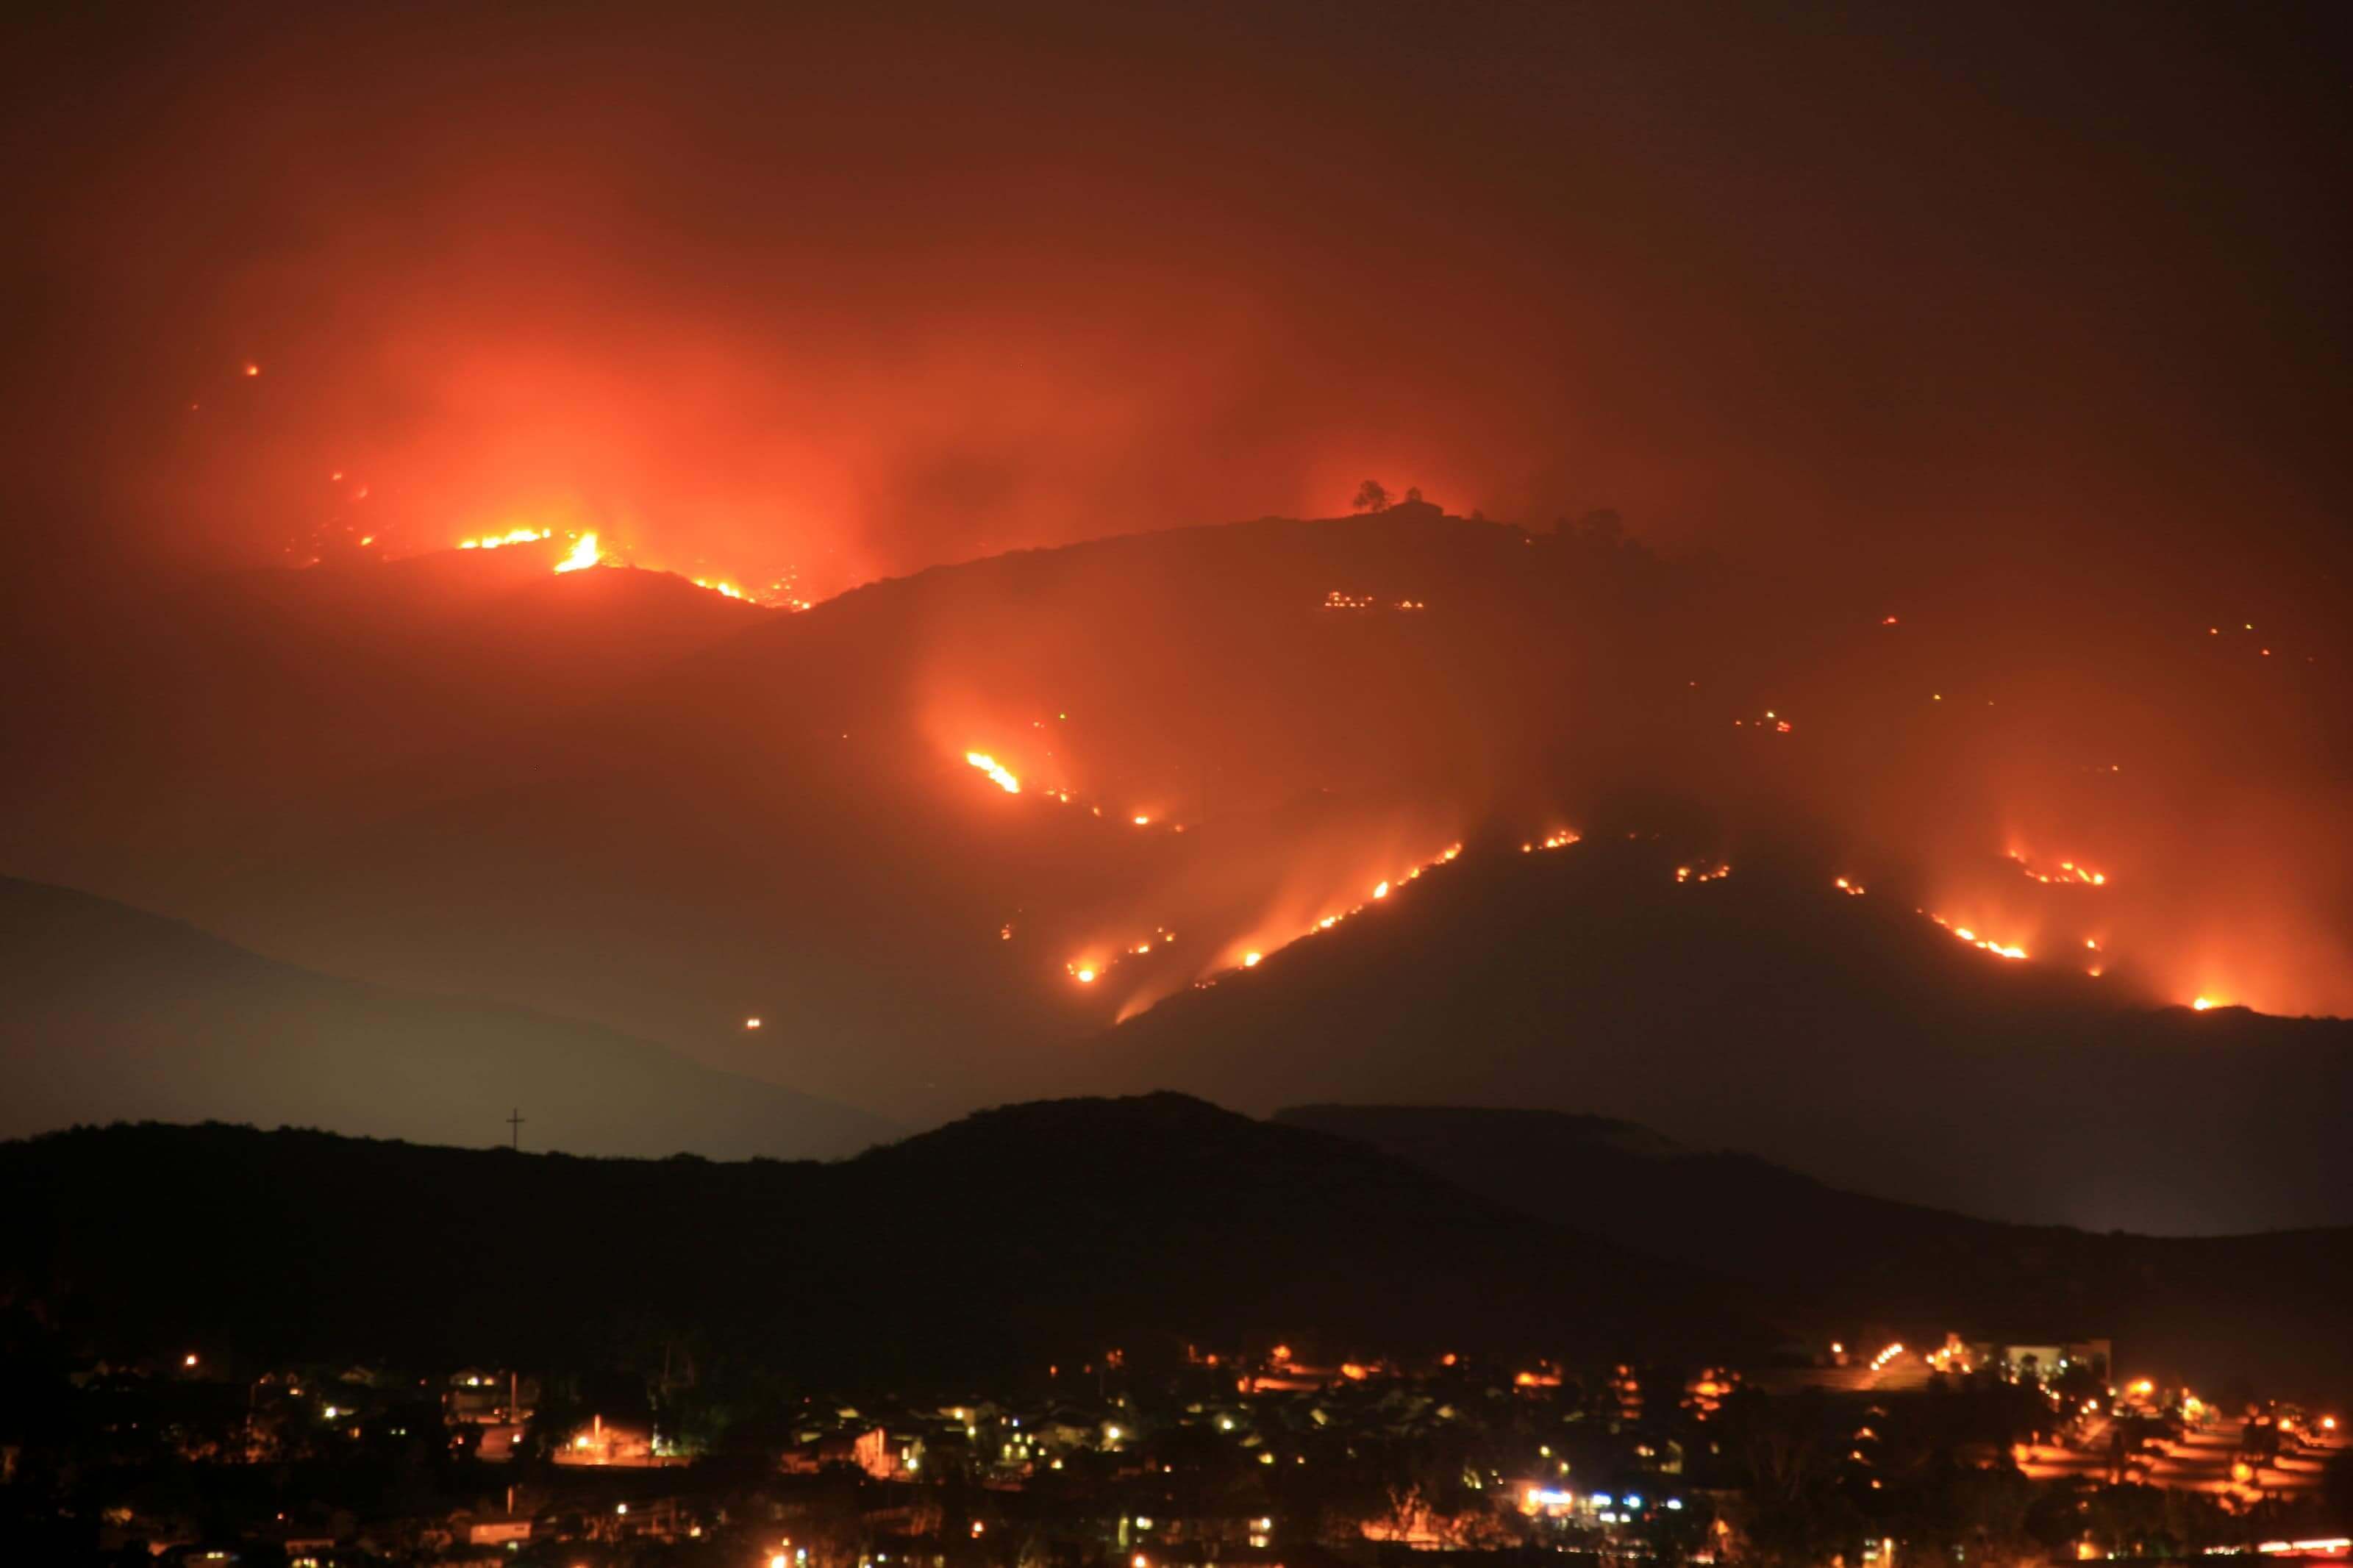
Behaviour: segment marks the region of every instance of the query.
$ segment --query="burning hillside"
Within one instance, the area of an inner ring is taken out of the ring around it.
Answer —
[[[462,677],[532,717],[443,730],[432,748],[386,752],[367,787],[310,796],[275,858],[186,856],[160,891],[116,866],[110,887],[329,972],[488,995],[594,1020],[912,1120],[1068,1082],[1092,1035],[1198,989],[1260,991],[1308,950],[1375,926],[1494,855],[1567,862],[1609,842],[1657,847],[1657,883],[1689,910],[1750,910],[1746,886],[1778,886],[1774,844],[1803,843],[1807,884],[1873,921],[1910,925],[1979,967],[2063,974],[2105,1010],[2214,998],[2334,1007],[2337,933],[2319,918],[2281,941],[2296,884],[2243,884],[2265,860],[2160,847],[2156,825],[2179,740],[2093,721],[1996,671],[1928,616],[1835,615],[1811,597],[1767,598],[1590,528],[1538,534],[1408,505],[1366,518],[1191,530],[1001,557],[870,586],[793,616],[761,616],[725,595],[674,584],[716,615],[697,652],[584,687],[546,646],[547,677],[485,659]],[[646,573],[553,570],[603,538],[550,536],[310,580],[364,595],[407,574],[471,595],[496,575],[530,599],[645,581]],[[1446,1050],[1451,1098],[1493,1093],[1476,1051]],[[1728,967],[1771,933],[1718,928]],[[414,746],[430,729],[361,731]],[[1583,1091],[1567,1079],[1540,1091],[1565,1104]]]

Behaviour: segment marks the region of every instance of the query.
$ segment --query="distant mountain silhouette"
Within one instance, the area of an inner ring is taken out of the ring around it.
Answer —
[[[1360,1142],[1245,1119],[1180,1096],[1009,1106],[838,1163],[583,1161],[209,1126],[90,1129],[0,1146],[0,1295],[69,1328],[92,1351],[205,1349],[216,1356],[373,1358],[425,1365],[491,1358],[563,1367],[634,1354],[659,1363],[665,1342],[684,1339],[704,1355],[817,1380],[901,1373],[1067,1374],[1114,1347],[1143,1356],[1296,1338],[1335,1355],[1699,1353],[1757,1349],[1771,1336],[1747,1317],[1738,1289],[1472,1196]]]
[[[2214,1234],[2343,1222],[2353,1214],[2353,1152],[2341,1132],[2353,1095],[2353,1024],[2137,1006],[2077,972],[2001,961],[1964,945],[1889,894],[1848,898],[1799,864],[1763,858],[1708,884],[1678,883],[1665,846],[1600,839],[1551,853],[1472,855],[1366,915],[1274,954],[1256,969],[1180,996],[1108,1034],[1087,1055],[1094,1083],[1213,1090],[1250,1110],[1329,1100],[1600,1109],[1707,1146],[1746,1148],[1843,1185],[2000,1217],[2175,1234]]]
[[[1544,1111],[1367,1105],[1314,1105],[1283,1110],[1276,1121],[1358,1139],[1485,1197],[1667,1259],[1719,1271],[1794,1303],[1851,1337],[1868,1326],[1932,1345],[1948,1330],[2037,1344],[2071,1337],[2113,1337],[2121,1376],[2160,1375],[2212,1392],[2241,1379],[2270,1391],[2340,1404],[2353,1393],[2353,1346],[2341,1331],[2353,1295],[2353,1227],[2210,1238],[2166,1238],[2002,1225],[1838,1189],[1747,1153],[1687,1149],[1625,1121]]]
[[[860,1150],[893,1130],[866,1112],[710,1069],[660,1047],[601,1028],[501,1005],[389,991],[280,965],[179,924],[84,894],[0,878],[0,1137],[117,1120],[223,1121],[321,1127],[345,1133],[482,1144],[502,1141],[511,1107],[522,1109],[526,1146],[589,1154],[837,1155]]]

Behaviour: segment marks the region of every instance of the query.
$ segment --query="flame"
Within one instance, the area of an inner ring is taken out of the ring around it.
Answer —
[[[2008,857],[2020,867],[2022,874],[2034,880],[2048,885],[2077,885],[2105,887],[2108,879],[2106,875],[2071,860],[2061,860],[2059,874],[2053,875],[2035,870],[2026,856],[2011,850]]]
[[[1849,896],[1863,896],[1868,889],[1862,885],[1841,875],[1834,879],[1834,886]]]
[[[597,534],[592,531],[580,535],[565,559],[557,563],[554,569],[558,574],[570,573],[596,565],[601,558]]]
[[[2025,960],[2030,956],[2022,947],[2013,944],[2005,944],[1990,939],[1979,937],[1971,928],[1954,925],[1942,915],[1931,914],[1929,918],[1941,927],[1947,929],[1957,939],[1972,946],[2008,960]]]
[[[714,582],[701,578],[693,578],[693,584],[732,599],[747,600],[751,597],[744,591],[731,583],[722,581]]]
[[[964,755],[967,763],[984,773],[1003,790],[1009,794],[1019,794],[1021,787],[1018,777],[989,755],[975,751],[969,751]]]
[[[552,537],[552,531],[526,528],[514,529],[504,534],[486,536],[461,542],[457,547],[462,550],[489,550],[509,545],[541,542]]]
[[[2218,1005],[2216,999],[2201,995],[2193,999],[2190,1005],[2193,1010],[2201,1012],[2210,1010]]]
[[[1572,830],[1559,829],[1549,834],[1539,841],[1525,842],[1522,847],[1522,853],[1532,853],[1538,849],[1554,850],[1580,843],[1580,836]]]

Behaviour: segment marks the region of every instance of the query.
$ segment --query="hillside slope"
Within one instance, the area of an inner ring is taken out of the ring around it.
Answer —
[[[840,1155],[890,1135],[889,1123],[862,1111],[723,1073],[616,1032],[503,1006],[374,988],[278,964],[184,926],[102,900],[20,879],[0,879],[0,1136],[20,1136],[87,1121],[217,1120],[480,1145],[504,1140],[510,1108],[521,1108],[527,1143],[585,1154]]]
[[[444,758],[479,747],[520,747],[557,719],[681,657],[762,622],[766,613],[663,574],[613,568],[554,574],[553,545],[428,554],[390,563],[256,572],[170,582],[76,584],[25,603],[0,631],[0,653],[44,676],[0,691],[0,725],[9,766],[0,777],[0,871],[72,885],[181,913],[221,876],[301,838],[472,788]]]
[[[1087,1058],[1095,1083],[1218,1090],[1255,1111],[1314,1100],[1585,1109],[1630,1120],[1698,1146],[1746,1148],[1841,1186],[2010,1220],[2171,1234],[2220,1234],[2353,1221],[2353,1155],[2340,1131],[2353,1105],[2353,1024],[2137,1006],[2076,970],[1987,955],[1914,913],[1895,889],[1849,898],[1801,861],[1743,860],[1722,880],[1678,883],[1665,846],[1599,840],[1548,854],[1472,854],[1372,911],[1108,1032]]]

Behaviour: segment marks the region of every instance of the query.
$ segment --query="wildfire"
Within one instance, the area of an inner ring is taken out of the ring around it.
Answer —
[[[2019,866],[2022,874],[2034,880],[2048,885],[2081,885],[2097,887],[2105,886],[2108,879],[2105,874],[2070,860],[2061,860],[2059,874],[2053,875],[2036,870],[2025,856],[2013,851],[2008,857]]]
[[[1250,948],[1228,962],[1241,969],[1256,968],[1274,948],[1332,930],[1342,922],[1364,911],[1371,902],[1388,899],[1399,884],[1416,879],[1427,871],[1458,859],[1463,847],[1457,842],[1431,858],[1405,870],[1393,879],[1384,879],[1377,883],[1365,901],[1340,911],[1324,914],[1295,934],[1268,948]],[[1197,985],[1215,984],[1215,977],[1205,977],[1195,982]]]
[[[693,581],[695,586],[709,590],[728,598],[739,600],[749,600],[750,596],[742,589],[730,583],[723,581],[712,581],[696,577]]]
[[[552,537],[552,531],[520,528],[503,534],[488,536],[461,542],[457,548],[463,550],[490,550],[510,545],[542,542]]]
[[[1673,878],[1677,883],[1701,883],[1727,878],[1732,872],[1728,863],[1717,862],[1713,867],[1704,869],[1697,869],[1690,866],[1678,866]]]
[[[598,536],[594,531],[579,535],[568,555],[555,564],[554,571],[559,574],[574,572],[596,565],[602,557],[598,543]]]
[[[964,756],[968,764],[985,773],[1005,792],[1010,794],[1019,794],[1021,787],[1018,778],[989,754],[969,750]]]
[[[1558,829],[1538,841],[1525,842],[1522,847],[1523,853],[1532,853],[1539,849],[1553,850],[1567,847],[1580,842],[1580,836],[1572,830]]]
[[[2212,1009],[2219,1005],[2215,999],[2201,995],[2193,999],[2191,1005],[2193,1010],[2201,1012]]]
[[[1928,917],[1938,925],[1947,929],[1957,939],[1974,947],[2009,960],[2026,960],[2029,955],[2023,948],[2013,944],[2006,944],[1980,936],[1970,928],[1954,925],[1943,916],[1932,914]]]
[[[1842,875],[1834,879],[1834,886],[1844,893],[1850,896],[1863,896],[1867,890],[1864,886]]]

